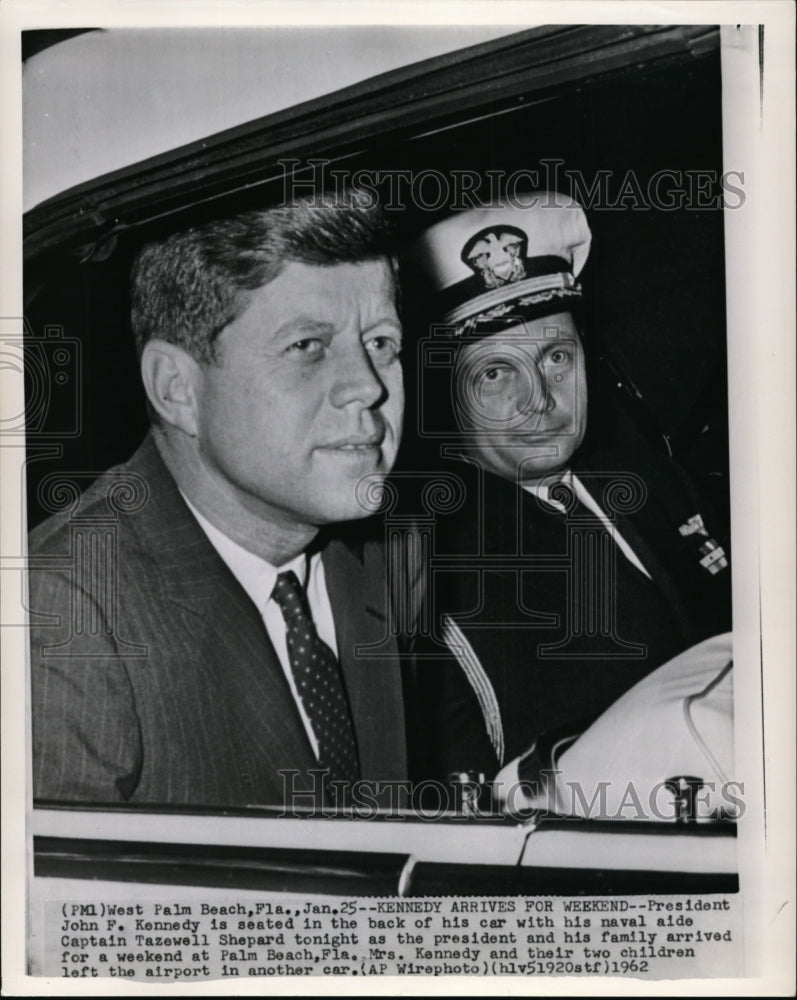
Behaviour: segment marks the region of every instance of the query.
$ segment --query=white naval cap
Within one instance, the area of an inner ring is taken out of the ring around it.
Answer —
[[[438,297],[436,315],[441,322],[457,329],[451,332],[488,333],[505,327],[517,317],[527,319],[567,310],[582,296],[577,279],[589,255],[591,233],[582,207],[570,197],[556,192],[529,192],[520,204],[473,208],[447,218],[426,230],[410,252],[415,263],[430,277]]]
[[[554,783],[545,787],[542,781],[534,796],[522,793],[519,757],[506,766],[495,779],[497,799],[511,804],[512,809],[532,808],[595,819],[620,819],[658,821],[669,819],[707,819],[738,809],[740,785],[735,781],[733,715],[732,635],[726,634],[710,638],[682,653],[643,678],[603,713],[581,736],[549,764]],[[681,808],[686,804],[694,808],[695,816],[681,816]]]

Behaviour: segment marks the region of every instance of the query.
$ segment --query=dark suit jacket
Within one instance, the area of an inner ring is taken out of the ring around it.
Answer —
[[[318,767],[284,674],[259,613],[216,552],[182,500],[150,437],[131,460],[103,475],[67,512],[55,515],[32,532],[30,586],[34,796],[40,799],[229,806],[283,803],[287,789],[313,788],[312,768]],[[337,538],[326,543],[322,556],[364,780],[389,780],[407,777],[403,699],[398,659],[355,656],[355,646],[379,646],[381,653],[396,653],[395,641],[387,635],[384,569],[379,541],[345,542]]]
[[[466,500],[451,514],[438,514],[434,525],[427,611],[439,638],[441,618],[446,614],[457,623],[472,651],[455,662],[440,656],[440,642],[418,644],[414,706],[417,732],[427,735],[413,747],[419,777],[441,777],[450,771],[482,771],[491,778],[500,763],[484,723],[484,703],[466,678],[462,663],[477,660],[494,692],[501,721],[505,762],[524,752],[542,734],[555,730],[577,733],[647,673],[704,638],[730,629],[730,569],[712,572],[700,563],[709,537],[728,548],[705,505],[683,473],[670,461],[653,455],[633,461],[603,454],[575,471],[606,513],[613,502],[617,528],[648,570],[651,581],[609,543],[615,557],[613,622],[608,634],[601,626],[602,603],[611,592],[606,582],[607,564],[594,563],[592,577],[580,577],[571,569],[580,545],[608,543],[608,536],[594,519],[577,528],[562,515],[546,511],[537,499],[510,482],[461,462],[451,462],[444,470],[461,478]],[[681,531],[694,515],[701,515],[707,533]]]

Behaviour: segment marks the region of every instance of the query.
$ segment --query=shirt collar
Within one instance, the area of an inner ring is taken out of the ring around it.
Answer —
[[[566,512],[566,508],[562,503],[550,496],[550,492],[552,488],[561,484],[566,486],[578,494],[574,474],[568,469],[546,477],[542,481],[526,484],[522,484],[522,488],[527,492],[536,497],[542,502],[562,512]]]
[[[308,573],[307,556],[303,551],[291,561],[279,567],[274,566],[263,558],[249,551],[222,532],[197,510],[186,497],[182,494],[189,509],[220,556],[256,606],[262,616],[273,591],[278,574],[292,569],[302,585],[306,588]]]

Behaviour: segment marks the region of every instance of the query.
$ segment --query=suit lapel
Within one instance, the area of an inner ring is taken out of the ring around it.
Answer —
[[[149,438],[136,457],[141,459],[138,471],[150,485],[150,501],[138,515],[139,540],[146,540],[161,573],[174,616],[186,610],[193,619],[194,631],[190,638],[190,655],[199,655],[211,671],[223,671],[223,682],[233,704],[241,731],[235,738],[247,749],[245,756],[262,755],[262,765],[272,762],[304,771],[318,766],[282,668],[258,610],[218,554],[184,502],[153,441]]]
[[[362,779],[405,779],[407,772],[403,697],[396,639],[388,634],[388,618],[386,613],[387,571],[382,559],[367,559],[367,547],[335,540],[329,543],[323,553],[325,576],[335,623],[337,644],[358,743]]]
[[[646,536],[640,529],[632,515],[617,513],[614,517],[614,522],[618,532],[628,544],[648,571],[652,581],[678,620],[683,624],[688,621],[687,611],[680,596],[678,583]],[[589,479],[581,478],[580,483],[600,506],[601,500],[589,486]],[[646,582],[640,572],[640,586]],[[618,553],[618,558],[626,558],[623,554]]]
[[[211,670],[223,669],[225,683],[235,698],[236,714],[240,716],[242,745],[258,748],[264,758],[304,772],[295,785],[306,787],[305,773],[318,766],[293,697],[258,610],[208,540],[185,503],[149,436],[129,466],[145,479],[150,489],[149,502],[130,519],[139,541],[159,568],[173,613],[188,612],[196,624],[187,655],[200,655]],[[385,568],[382,559],[365,559],[365,546],[334,540],[328,543],[322,555],[343,673],[351,706],[364,780],[406,778],[406,753],[401,675],[395,638],[388,635]],[[366,651],[357,656],[356,647],[366,647]],[[367,647],[376,647],[370,656]]]

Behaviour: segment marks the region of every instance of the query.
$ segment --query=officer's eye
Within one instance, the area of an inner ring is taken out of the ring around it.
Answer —
[[[499,389],[507,384],[516,373],[516,369],[512,366],[507,364],[494,364],[483,369],[479,374],[478,379],[479,385],[483,388],[488,388],[492,390]]]
[[[401,349],[401,343],[396,336],[384,335],[377,335],[369,338],[365,341],[365,346],[367,350],[377,364],[384,364],[389,363],[396,359],[400,355]]]

